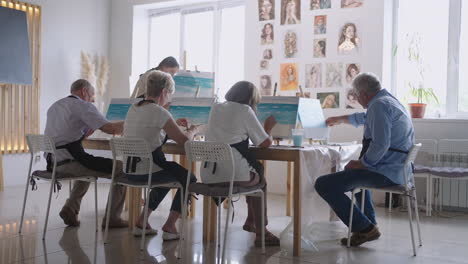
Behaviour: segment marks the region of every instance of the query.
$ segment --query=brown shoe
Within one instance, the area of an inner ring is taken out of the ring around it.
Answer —
[[[376,226],[374,226],[370,231],[365,233],[361,232],[354,232],[351,237],[350,245],[354,247],[360,246],[362,244],[370,241],[377,240],[381,235],[381,234]],[[348,239],[346,238],[342,238],[341,240],[341,244],[345,246],[347,246]]]
[[[77,214],[75,214],[71,208],[67,206],[64,206],[60,212],[59,215],[67,226],[78,226],[80,225],[80,221],[78,219]]]
[[[125,228],[129,227],[128,221],[121,219],[117,219],[119,220],[110,220],[109,223],[109,228]],[[106,219],[103,219],[102,223],[102,227],[104,230],[106,223]]]

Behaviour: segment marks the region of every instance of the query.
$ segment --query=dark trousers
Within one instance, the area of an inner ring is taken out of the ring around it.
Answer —
[[[375,188],[392,186],[396,184],[385,176],[381,174],[364,169],[355,169],[351,170],[347,170],[319,177],[316,181],[315,188],[320,196],[327,202],[341,220],[349,227],[349,217],[351,202],[350,198],[344,193],[351,191],[357,187],[362,187]],[[370,191],[366,190],[365,194],[364,213],[362,213],[359,207],[361,204],[362,191],[356,194],[356,202],[353,210],[353,223],[352,232],[359,232],[367,228],[371,224],[377,224]]]
[[[171,164],[170,168],[157,172],[153,173],[151,181],[153,184],[170,182],[175,181],[179,182],[183,187],[183,193],[185,189],[188,171],[180,165],[174,162],[170,162]],[[148,208],[154,211],[159,205],[171,189],[167,188],[156,187],[151,189],[149,196],[149,203]],[[175,211],[181,213],[181,200],[180,196],[181,194],[179,189],[174,197],[171,207],[171,211]],[[127,175],[130,181],[144,182],[148,182],[148,175]],[[190,179],[190,183],[196,182],[196,177],[192,174]]]

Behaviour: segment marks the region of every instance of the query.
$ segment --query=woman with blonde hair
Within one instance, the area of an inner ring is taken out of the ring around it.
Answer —
[[[183,146],[186,141],[191,140],[198,131],[198,126],[189,126],[187,120],[183,119],[174,120],[170,112],[163,107],[168,103],[170,97],[174,92],[174,82],[170,74],[158,70],[154,70],[148,74],[145,99],[136,104],[132,105],[128,111],[124,125],[124,136],[145,139],[152,150],[153,166],[152,183],[160,183],[170,181],[177,181],[185,187],[188,171],[177,163],[166,161],[162,148],[168,137],[175,141],[178,144]],[[175,224],[181,214],[181,209],[182,203],[179,190],[173,199],[171,210],[166,222],[162,227],[163,233],[163,240],[172,240],[179,239],[179,235]],[[124,162],[125,168],[125,173],[128,173],[128,181],[148,181],[148,170],[149,162],[130,157]],[[170,190],[166,188],[154,188],[150,191],[147,218],[155,210]],[[143,230],[144,216],[144,211],[142,211],[137,221],[133,232],[135,236],[140,236],[144,233],[151,235],[158,233],[148,223],[145,230]],[[187,131],[182,131],[179,126],[187,127]],[[191,182],[195,182],[196,178],[192,175]],[[166,135],[164,138],[161,132]]]
[[[271,116],[266,119],[263,127],[255,114],[257,105],[260,101],[261,96],[259,91],[255,85],[246,81],[240,81],[233,85],[225,96],[226,102],[216,104],[212,107],[207,128],[206,137],[206,141],[221,142],[230,144],[233,150],[235,166],[234,185],[245,187],[260,187],[266,195],[266,183],[264,175],[264,169],[260,162],[257,161],[249,149],[249,140],[255,145],[264,148],[270,147],[273,141],[271,135],[271,131],[276,123],[275,117]],[[209,184],[215,186],[229,186],[232,169],[230,162],[219,162],[215,163],[209,162],[204,164],[201,169],[201,176],[203,183]],[[255,246],[261,246],[261,231],[263,227],[261,224],[261,201],[260,197],[247,197],[248,211],[248,215],[243,228],[246,231],[256,233]],[[265,230],[265,244],[268,246],[279,246],[279,239],[269,231]],[[267,225],[267,219],[265,215],[265,226]],[[265,199],[265,213],[266,215],[266,197]]]

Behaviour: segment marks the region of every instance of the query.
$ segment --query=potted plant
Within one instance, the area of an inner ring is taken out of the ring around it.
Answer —
[[[420,48],[421,38],[419,34],[415,33],[410,36],[408,34],[406,38],[410,38],[409,42],[408,51],[408,61],[415,65],[416,75],[416,79],[406,82],[410,89],[410,94],[418,101],[415,103],[409,103],[409,107],[412,118],[423,118],[425,114],[427,103],[434,101],[439,105],[439,101],[437,97],[432,88],[425,87],[424,82],[424,66],[422,58],[420,54]]]

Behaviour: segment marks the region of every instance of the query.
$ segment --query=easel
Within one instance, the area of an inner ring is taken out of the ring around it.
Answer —
[[[4,191],[4,181],[3,172],[3,168],[2,164],[3,158],[2,154],[0,152],[0,191]]]

